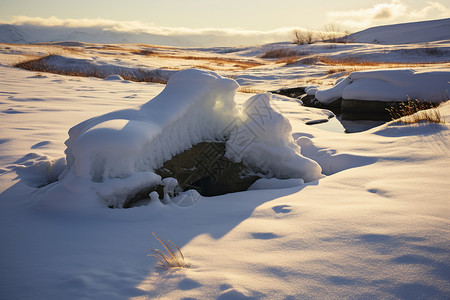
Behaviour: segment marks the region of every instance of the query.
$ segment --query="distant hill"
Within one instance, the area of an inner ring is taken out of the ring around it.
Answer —
[[[63,27],[49,27],[29,25],[20,25],[0,24],[0,43],[31,44],[29,43],[72,41],[90,43],[138,43],[185,47],[204,47],[255,45],[289,40],[288,34],[276,36],[252,35],[229,35],[218,32],[184,35],[174,35],[152,34],[144,32],[125,32],[109,30],[98,27],[75,28]],[[373,27],[350,35],[349,40],[354,42],[371,43],[394,44],[420,43],[444,40],[450,40],[450,18],[440,20],[417,22]]]
[[[354,42],[367,43],[395,44],[423,43],[428,42],[445,40],[450,41],[450,18],[438,20],[417,22],[380,26],[369,28],[349,35],[349,40]]]
[[[32,41],[32,37],[25,33],[21,30],[15,26],[6,24],[2,25],[0,25],[0,41],[1,43],[5,43],[24,44],[29,43]]]
[[[161,45],[187,47],[195,46],[200,47],[229,46],[251,45],[274,41],[264,38],[252,37],[240,35],[234,36],[229,36],[218,33],[211,33],[184,35],[164,35],[152,34],[144,32],[126,32],[107,30],[98,27],[86,28],[50,27],[26,25],[20,25],[0,24],[0,43],[4,43],[27,44],[43,42],[51,42],[72,41],[90,43],[137,43]],[[278,40],[283,40],[283,38],[279,38]]]

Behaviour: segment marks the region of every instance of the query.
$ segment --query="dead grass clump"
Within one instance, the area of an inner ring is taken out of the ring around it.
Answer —
[[[360,60],[353,58],[348,57],[344,58],[336,59],[338,58],[332,58],[326,57],[320,56],[322,57],[318,57],[318,60],[326,64],[331,65],[352,66],[377,66],[383,64],[381,63],[372,61]]]
[[[286,65],[292,65],[297,63],[299,59],[297,56],[290,56],[292,57],[287,57],[276,61],[276,63],[284,63]]]
[[[265,63],[259,61],[251,60],[243,60],[235,58],[214,57],[212,56],[194,56],[178,55],[158,54],[158,57],[162,58],[175,59],[191,60],[198,61],[203,61],[207,62],[214,63],[221,66],[226,65],[231,65],[238,68],[242,69],[246,69],[263,65]]]
[[[259,57],[264,58],[276,58],[280,59],[288,57],[294,57],[299,56],[297,51],[293,49],[290,49],[281,48],[277,49],[274,49],[266,51],[262,56]]]
[[[147,49],[139,49],[141,50],[137,50],[132,52],[131,53],[139,55],[149,56],[152,55],[156,55],[157,53],[157,52]]]
[[[277,58],[276,64],[277,63],[283,63],[286,65],[292,65],[298,62],[299,59],[309,54],[308,52],[304,51],[298,51],[293,49],[289,49],[282,48],[278,49],[274,49],[266,51],[260,58]]]
[[[138,69],[135,73],[131,73],[123,71],[118,72],[121,77],[125,80],[139,82],[147,82],[154,83],[167,84],[169,78],[161,75],[154,71],[150,71],[143,69]]]
[[[401,103],[396,107],[387,108],[393,120],[397,120],[404,124],[412,124],[419,123],[423,121],[432,123],[445,124],[445,119],[441,115],[439,110],[434,103],[428,102],[421,102],[417,100],[412,100],[410,99],[406,102]]]
[[[77,55],[77,54],[85,52],[83,51],[85,50],[79,47],[65,46],[67,47],[62,47],[62,49],[63,51],[68,53],[71,54]]]
[[[149,254],[149,256],[153,256],[161,263],[157,266],[159,267],[168,269],[173,268],[187,268],[191,267],[191,263],[187,262],[179,247],[178,247],[172,242],[170,240],[167,242],[155,233],[153,231],[153,235],[161,244],[164,247],[165,251],[157,249],[149,249],[155,254]]]
[[[333,74],[345,72],[348,75],[354,72],[359,70],[356,68],[331,68],[327,70],[327,75],[331,75]]]
[[[259,93],[263,93],[266,91],[258,89],[252,86],[241,86],[240,88],[239,86],[238,92],[245,93],[251,93],[255,94]]]

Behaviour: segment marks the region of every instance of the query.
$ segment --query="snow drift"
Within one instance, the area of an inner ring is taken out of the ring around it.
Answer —
[[[418,72],[411,69],[389,69],[385,70],[365,71],[354,72],[335,86],[326,90],[316,91],[315,98],[323,103],[329,103],[340,98],[344,99],[365,100],[385,101],[390,102],[401,102],[410,99],[414,99],[437,103],[449,99],[450,81],[450,72],[440,71]]]
[[[93,191],[109,206],[122,207],[125,201],[143,189],[162,184],[161,177],[153,172],[174,156],[203,141],[225,141],[228,137],[226,155],[236,161],[241,161],[257,172],[263,172],[267,177],[298,178],[309,181],[322,177],[319,164],[300,155],[300,149],[292,140],[290,123],[281,114],[274,112],[269,103],[271,94],[262,94],[251,98],[247,101],[244,111],[248,118],[241,123],[234,99],[238,84],[233,80],[222,77],[212,72],[188,69],[171,76],[166,88],[157,96],[137,109],[120,110],[89,119],[69,129],[69,138],[66,142],[66,152],[67,167],[58,178],[64,182],[67,190],[79,192]],[[261,104],[265,107],[266,119],[260,112]]]
[[[392,44],[390,45],[399,44],[424,43],[428,42],[450,40],[450,18],[446,19],[406,23],[380,26],[373,27],[354,33],[348,36],[348,39],[353,42],[362,43],[369,43]]]
[[[300,155],[300,147],[294,141],[291,134],[292,128],[288,120],[282,115],[272,109],[270,102],[272,95],[268,93],[256,95],[247,100],[244,104],[245,121],[236,130],[231,132],[230,138],[227,142],[227,154],[229,158],[235,161],[242,161],[245,165],[249,166],[253,169],[264,173],[271,177],[275,177],[284,179],[293,178],[301,178],[308,182],[317,179],[321,177],[321,168],[316,162]]]

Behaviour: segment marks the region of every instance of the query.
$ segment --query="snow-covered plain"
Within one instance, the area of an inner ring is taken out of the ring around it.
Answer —
[[[274,96],[269,104],[290,123],[290,137],[301,155],[319,164],[323,177],[304,184],[299,178],[282,181],[266,179],[257,183],[248,191],[213,197],[200,197],[193,206],[184,207],[152,201],[147,205],[125,209],[110,209],[104,204],[81,197],[78,201],[51,191],[60,183],[46,184],[55,181],[66,165],[64,159],[69,129],[85,120],[114,111],[135,110],[159,94],[166,86],[154,83],[132,82],[113,77],[109,80],[32,72],[4,66],[21,57],[58,46],[0,45],[2,50],[0,72],[0,241],[0,299],[362,299],[445,299],[450,297],[450,220],[448,171],[450,167],[450,103],[444,103],[438,108],[447,124],[422,123],[406,125],[394,121],[360,133],[346,134],[323,130],[305,123],[329,118],[332,114],[328,111],[302,107],[296,99]],[[185,56],[176,61],[107,51],[103,55],[83,43],[83,51],[67,56],[87,56],[97,64],[116,64],[146,67],[180,62],[180,68],[192,67],[191,54],[261,60],[256,56],[274,47],[319,50],[342,56],[364,51],[380,61],[400,58],[399,54],[379,53],[395,45],[347,44],[328,49],[326,44],[309,45],[304,47],[284,44],[236,49],[236,53],[218,54],[228,49],[157,49]],[[347,72],[327,74],[331,66],[322,64],[285,66],[281,63],[264,60],[261,66],[246,69],[216,70],[222,75],[231,75],[237,82],[255,89],[269,90],[309,82],[324,87]],[[151,232],[173,241],[189,259],[192,268],[167,270],[158,268],[149,248],[162,248]],[[411,63],[428,59],[441,63],[416,69],[448,71],[448,54],[437,58],[411,51]],[[238,107],[255,94],[238,92],[234,98]],[[406,49],[418,49],[420,44],[400,45]],[[435,43],[446,51],[447,43]],[[278,122],[286,134],[286,122]]]

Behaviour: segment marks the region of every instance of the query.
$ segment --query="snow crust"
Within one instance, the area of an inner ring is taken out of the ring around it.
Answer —
[[[418,72],[411,69],[387,69],[383,70],[365,71],[354,72],[333,87],[329,89],[317,91],[315,94],[316,99],[324,103],[329,103],[340,98],[344,99],[367,100],[401,102],[410,99],[414,99],[437,103],[449,99],[450,83],[450,72],[446,71],[424,71]]]

